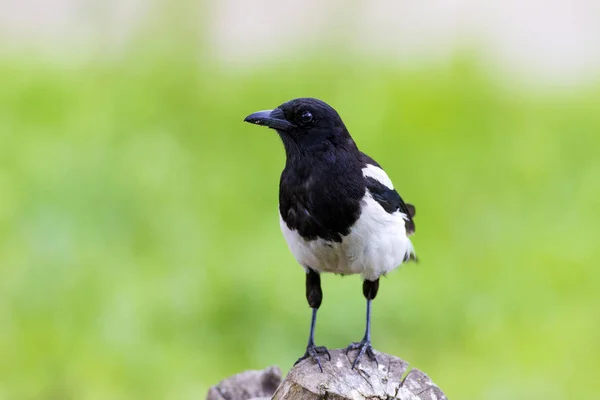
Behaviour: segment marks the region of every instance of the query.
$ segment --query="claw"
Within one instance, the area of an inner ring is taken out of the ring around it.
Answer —
[[[313,344],[309,344],[304,355],[297,360],[294,364],[295,365],[304,360],[310,357],[311,358],[316,361],[317,365],[318,365],[321,372],[323,372],[321,361],[318,354],[323,354],[327,355],[329,362],[331,358],[330,354],[326,347],[322,346],[317,347]]]
[[[326,354],[328,358],[328,361],[331,361],[331,356],[328,350],[325,346],[317,346],[319,347],[315,347],[315,351],[319,354]]]
[[[356,369],[355,368],[358,362],[361,357],[366,354],[371,360],[376,362],[378,366],[378,362],[371,344],[369,340],[363,340],[357,343],[353,343],[348,346],[346,350],[346,356],[352,350],[360,350],[357,356],[352,364],[352,369]]]

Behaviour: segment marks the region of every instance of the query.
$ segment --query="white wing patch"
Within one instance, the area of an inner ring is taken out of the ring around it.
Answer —
[[[365,168],[362,169],[363,176],[372,178],[376,180],[390,189],[394,189],[393,183],[384,170],[376,166],[369,164],[367,164]]]

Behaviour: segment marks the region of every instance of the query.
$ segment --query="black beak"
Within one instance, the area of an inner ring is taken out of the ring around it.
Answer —
[[[244,120],[246,122],[268,127],[276,130],[285,131],[295,127],[295,125],[287,121],[284,114],[282,110],[278,108],[272,110],[268,110],[256,112],[247,116]]]

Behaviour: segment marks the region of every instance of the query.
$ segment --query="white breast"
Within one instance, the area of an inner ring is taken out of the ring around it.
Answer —
[[[372,197],[368,190],[362,201],[362,211],[360,217],[352,227],[349,234],[339,243],[331,242],[320,239],[309,241],[302,238],[295,230],[291,230],[280,216],[280,227],[289,247],[298,262],[305,268],[311,268],[320,272],[327,272],[343,274],[361,274],[363,279],[374,280],[396,268],[415,251],[406,233],[405,224],[406,215],[398,211],[392,214],[387,213]],[[362,171],[367,176],[373,177],[390,188],[391,182],[383,170],[370,165]]]

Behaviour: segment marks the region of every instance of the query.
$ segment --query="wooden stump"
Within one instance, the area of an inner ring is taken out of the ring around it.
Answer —
[[[331,361],[322,360],[323,373],[311,359],[304,360],[293,368],[280,385],[281,374],[278,368],[272,367],[262,371],[247,371],[227,379],[210,389],[207,400],[245,400],[263,398],[271,398],[275,400],[316,400],[320,399],[339,400],[447,400],[446,396],[431,380],[426,374],[417,369],[410,369],[408,363],[394,356],[377,352],[378,365],[365,356],[357,366],[355,370],[351,370],[351,363],[356,354],[355,350],[345,355],[345,349],[331,350]]]
[[[207,396],[207,400],[249,400],[270,399],[272,395],[280,384],[282,378],[280,369],[277,367],[269,367],[260,371],[246,371],[233,376],[222,381],[218,384],[210,388]]]

